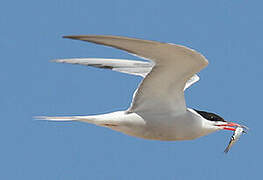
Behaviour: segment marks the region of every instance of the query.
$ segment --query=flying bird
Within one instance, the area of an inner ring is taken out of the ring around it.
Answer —
[[[170,141],[185,140],[191,140],[221,130],[227,130],[234,131],[239,127],[244,127],[236,123],[227,121],[218,115],[214,113],[188,108],[186,106],[184,95],[184,90],[199,80],[197,73],[208,65],[207,59],[202,55],[194,50],[184,46],[168,43],[117,36],[95,35],[75,35],[71,36],[64,36],[64,38],[75,39],[103,45],[123,50],[131,54],[149,60],[143,61],[119,59],[87,58],[63,59],[54,60],[53,62],[77,64],[102,68],[143,77],[143,79],[137,89],[134,93],[132,102],[130,106],[127,110],[108,113],[106,114],[83,116],[67,116],[59,117],[43,116],[37,117],[38,119],[59,121],[81,121],[109,128],[123,133],[128,135],[146,139]]]

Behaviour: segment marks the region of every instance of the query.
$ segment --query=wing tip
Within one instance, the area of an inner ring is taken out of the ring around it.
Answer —
[[[73,58],[71,59],[54,59],[50,60],[50,62],[55,63],[67,63],[74,64],[78,64],[78,61],[76,60],[82,60],[82,58],[79,58],[75,59],[77,58]]]
[[[62,36],[62,38],[73,39],[77,39],[81,36],[79,35],[64,35],[66,36]]]
[[[65,63],[76,64],[78,63],[71,60],[73,59],[53,59],[48,62],[55,63]]]
[[[105,37],[105,35],[64,35],[66,36],[62,36],[62,38],[70,39],[79,40],[85,40],[86,38],[99,37]]]

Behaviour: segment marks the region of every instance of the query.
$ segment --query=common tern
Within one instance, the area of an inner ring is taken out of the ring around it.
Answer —
[[[55,60],[53,62],[77,64],[102,68],[144,77],[142,81],[137,89],[134,93],[131,105],[127,110],[98,115],[82,116],[66,116],[61,117],[55,116],[43,116],[37,117],[38,119],[59,121],[81,121],[113,129],[128,135],[147,139],[168,141],[187,140],[191,140],[211,133],[220,130],[227,130],[234,131],[239,127],[244,127],[236,123],[227,121],[214,113],[188,108],[186,106],[184,95],[184,90],[199,80],[197,73],[209,64],[207,59],[202,55],[194,50],[184,46],[174,44],[117,36],[95,35],[75,35],[71,36],[63,36],[66,38],[85,41],[112,47],[122,50],[134,55],[148,60],[147,62],[143,61],[119,59],[89,58],[61,59]]]

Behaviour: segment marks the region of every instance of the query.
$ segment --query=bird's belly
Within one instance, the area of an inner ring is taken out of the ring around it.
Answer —
[[[167,141],[184,140],[189,140],[197,138],[201,136],[202,126],[198,120],[194,119],[191,115],[187,114],[183,114],[179,116],[172,116],[162,115],[158,114],[153,116],[145,114],[136,114],[137,118],[136,117],[137,123],[134,123],[134,121],[126,121],[122,126],[111,128],[129,135],[146,139],[159,140]]]

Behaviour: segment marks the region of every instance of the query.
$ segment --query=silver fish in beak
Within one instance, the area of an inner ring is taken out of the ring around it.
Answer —
[[[235,130],[234,133],[231,137],[230,141],[228,145],[224,151],[225,153],[229,153],[228,152],[230,149],[238,140],[243,133],[246,133],[245,129],[247,130],[249,129],[245,126],[240,126],[242,125],[238,126]]]

